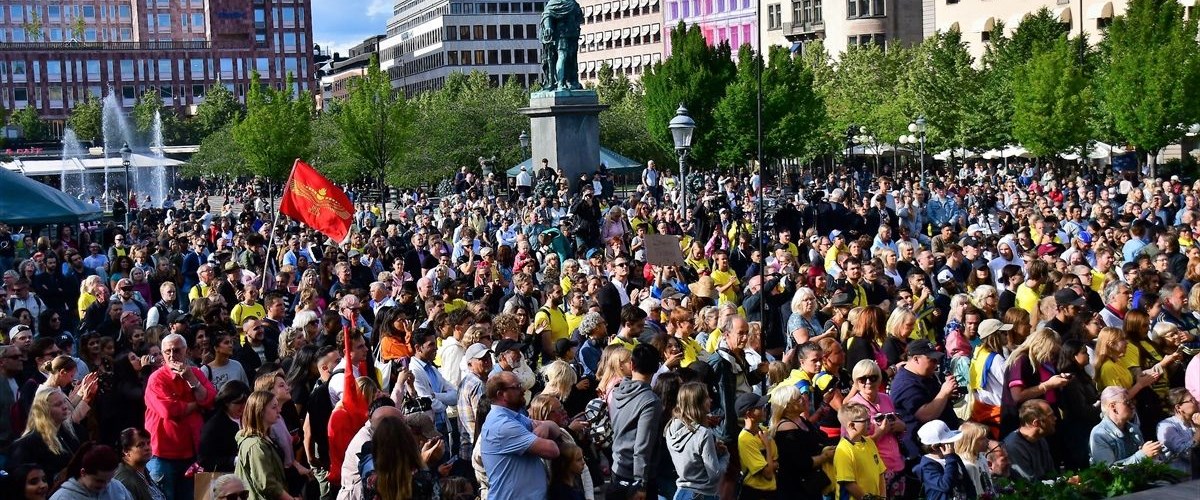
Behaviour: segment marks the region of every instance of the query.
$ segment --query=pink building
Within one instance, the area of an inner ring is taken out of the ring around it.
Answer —
[[[670,30],[676,27],[680,21],[699,26],[709,44],[714,46],[722,42],[729,42],[735,56],[741,45],[750,44],[752,48],[758,50],[756,33],[758,21],[757,4],[758,0],[665,0],[663,35],[666,44],[665,51],[669,54],[671,50],[670,39]]]

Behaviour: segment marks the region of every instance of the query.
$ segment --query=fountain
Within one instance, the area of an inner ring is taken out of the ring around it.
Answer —
[[[123,144],[128,144],[135,154],[157,158],[163,158],[163,147],[161,117],[156,111],[148,147],[138,140],[136,131],[123,110],[119,98],[111,87],[102,101],[102,126],[104,158],[119,158],[119,150]],[[165,168],[160,164],[149,168],[130,168],[129,188],[138,196],[140,202],[148,195],[155,206],[161,206],[168,193]],[[122,176],[121,184],[124,184],[123,169],[113,173],[106,167],[104,173],[103,193],[110,193],[112,188],[110,175],[114,173]]]
[[[98,190],[88,185],[85,173],[79,160],[87,156],[87,151],[80,143],[74,130],[65,127],[63,134],[62,143],[62,171],[60,175],[60,185],[63,192],[87,202],[90,196],[96,196]]]

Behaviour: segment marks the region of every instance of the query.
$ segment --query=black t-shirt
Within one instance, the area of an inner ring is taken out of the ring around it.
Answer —
[[[925,422],[918,421],[916,415],[919,408],[932,401],[940,390],[940,384],[935,377],[922,377],[905,368],[901,368],[897,372],[891,385],[890,392],[896,411],[900,415],[906,426],[902,440],[902,446],[906,457],[913,458],[922,456],[922,452],[917,437],[917,431]],[[954,412],[952,404],[948,401],[938,418],[947,424],[949,428],[956,429],[960,426],[961,421]]]
[[[334,408],[330,396],[327,382],[318,382],[310,393],[305,410],[310,421],[310,428],[312,432],[312,441],[316,451],[315,463],[309,465],[329,468],[329,442],[328,433],[324,431],[328,426],[328,422]]]

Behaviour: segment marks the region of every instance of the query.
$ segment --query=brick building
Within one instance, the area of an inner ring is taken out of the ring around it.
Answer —
[[[34,105],[42,117],[55,125],[65,120],[74,104],[92,94],[99,96],[115,93],[123,106],[132,107],[137,97],[150,88],[157,88],[165,104],[181,113],[190,113],[202,101],[205,90],[220,81],[240,98],[244,97],[252,70],[257,70],[265,83],[280,88],[289,72],[295,75],[295,89],[317,91],[313,54],[311,0],[1,0],[0,5],[0,105],[11,111]]]

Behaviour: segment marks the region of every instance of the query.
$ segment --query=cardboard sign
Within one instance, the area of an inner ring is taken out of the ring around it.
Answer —
[[[679,236],[669,235],[652,234],[646,236],[646,257],[649,264],[657,266],[681,266],[685,265],[684,256],[680,244],[680,240]]]

